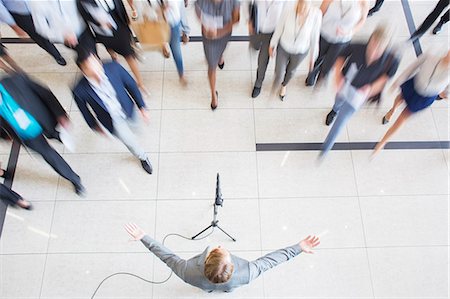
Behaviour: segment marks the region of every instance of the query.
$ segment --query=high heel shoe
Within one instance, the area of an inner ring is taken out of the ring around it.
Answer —
[[[224,64],[226,63],[222,62],[222,64],[218,64],[219,69],[223,70],[222,69],[224,68]]]
[[[388,123],[389,123],[390,120],[386,118],[388,117],[384,116],[382,120],[382,124],[384,125]]]
[[[217,109],[216,108],[218,107],[218,105],[217,103],[214,107],[211,101],[211,108],[213,111]],[[216,99],[217,97],[216,101],[218,102],[218,93],[216,90]]]

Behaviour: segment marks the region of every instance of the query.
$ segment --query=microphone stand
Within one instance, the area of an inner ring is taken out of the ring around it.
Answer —
[[[218,206],[223,207],[223,200],[221,192],[220,183],[220,178],[219,173],[217,173],[216,188],[216,196],[215,200],[214,205],[213,219],[210,225],[191,238],[193,240],[194,240],[205,232],[211,228],[217,228],[230,238],[232,241],[236,242],[236,239],[234,238],[224,230],[218,225],[219,220],[217,219],[218,217]]]

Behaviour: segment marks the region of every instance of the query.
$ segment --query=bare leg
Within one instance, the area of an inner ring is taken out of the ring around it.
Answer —
[[[16,72],[8,66],[5,62],[2,62],[4,61],[0,59],[0,69],[4,70],[7,74],[12,74]]]
[[[117,53],[111,49],[107,49],[107,51],[111,57],[112,60],[117,61],[118,59]]]
[[[137,60],[134,56],[130,55],[130,56],[125,57],[125,59],[130,67],[133,74],[134,74],[137,84],[140,89],[144,94],[149,95],[149,93],[146,89],[144,85],[142,76],[139,70]]]
[[[390,120],[392,116],[395,112],[398,107],[404,102],[404,100],[401,93],[395,98],[394,103],[392,107],[387,113],[385,116],[385,118],[388,122]]]
[[[208,71],[208,77],[210,86],[211,94],[211,107],[217,107],[218,103],[218,100],[216,92],[216,68],[213,69],[209,68]]]
[[[376,146],[374,150],[373,155],[375,155],[382,149],[383,149],[387,142],[392,136],[404,123],[412,114],[408,109],[409,108],[405,108],[400,115],[393,125],[390,127],[382,139]]]

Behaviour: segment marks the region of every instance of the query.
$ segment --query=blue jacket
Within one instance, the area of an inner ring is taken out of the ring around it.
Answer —
[[[134,111],[134,104],[140,109],[146,107],[140,91],[135,81],[125,69],[121,65],[116,62],[110,62],[103,65],[105,73],[116,92],[117,98],[127,118],[132,118]],[[109,132],[114,133],[112,119],[107,109],[102,101],[90,85],[86,78],[83,77],[75,86],[73,90],[73,96],[83,116],[90,128],[94,129],[98,127],[98,120]],[[91,107],[96,116],[96,119],[88,108],[89,105]]]

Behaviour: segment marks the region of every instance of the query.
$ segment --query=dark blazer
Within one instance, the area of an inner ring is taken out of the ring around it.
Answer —
[[[105,73],[114,88],[116,92],[117,98],[127,118],[132,118],[134,111],[134,104],[140,109],[146,107],[140,91],[135,81],[125,69],[121,65],[116,62],[110,62],[103,65]],[[113,133],[114,131],[112,119],[103,102],[90,85],[86,78],[82,77],[73,89],[73,94],[76,102],[84,118],[89,126],[93,129],[97,128],[98,124],[97,120],[109,131]],[[88,108],[89,105],[91,107],[97,118],[96,119]]]
[[[98,7],[98,3],[94,0],[76,0],[77,2],[77,6],[80,13],[80,14],[85,21],[88,22],[92,23],[98,26],[100,25],[93,15],[91,15],[85,8],[83,4],[89,4],[95,7]],[[130,22],[126,9],[122,1],[123,0],[114,0],[115,9],[117,12],[119,17],[122,24],[121,25],[127,26]]]
[[[44,135],[50,138],[54,138],[59,139],[59,135],[55,128],[58,123],[58,118],[67,116],[66,112],[52,92],[47,88],[34,81],[28,77],[22,74],[14,74],[14,75],[3,77],[0,82],[7,91],[21,108],[25,110],[33,116],[42,127]],[[4,119],[0,119],[1,127],[6,128],[8,132],[16,138],[11,130],[11,129]]]

